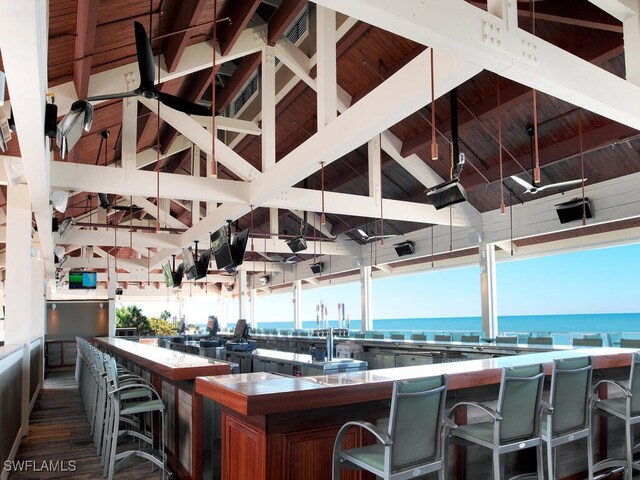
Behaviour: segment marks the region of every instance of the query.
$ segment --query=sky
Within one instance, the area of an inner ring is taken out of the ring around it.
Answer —
[[[497,295],[499,315],[534,315],[580,313],[640,313],[640,244],[629,245],[521,260],[499,262],[497,266]],[[481,316],[479,266],[431,271],[424,273],[373,279],[373,318],[377,319]],[[360,284],[356,282],[302,290],[303,321],[316,320],[316,306],[322,301],[327,307],[329,319],[337,319],[337,303],[345,303],[345,312],[353,321],[360,318]],[[293,293],[289,292],[257,297],[255,310],[258,322],[293,322]],[[190,323],[205,323],[207,315],[214,314],[220,317],[223,306],[218,305],[217,296],[185,298],[184,311]],[[165,307],[178,316],[178,303],[155,302],[140,305],[147,316],[157,316]],[[228,324],[237,320],[238,302],[226,300],[225,306]]]

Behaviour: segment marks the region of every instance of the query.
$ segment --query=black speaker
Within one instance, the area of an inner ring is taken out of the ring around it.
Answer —
[[[286,242],[288,246],[291,250],[294,253],[305,250],[307,249],[307,245],[306,240],[303,236],[298,236],[298,237],[291,239],[287,240]]]
[[[323,270],[323,264],[322,262],[318,262],[318,263],[311,264],[310,267],[312,271],[314,274],[318,274],[322,272]]]
[[[404,241],[406,242],[399,243],[394,245],[394,247],[398,256],[401,257],[406,255],[410,255],[414,253],[414,243],[411,241]]]
[[[44,127],[45,131],[45,135],[51,138],[56,138],[57,128],[56,130],[57,115],[58,109],[57,105],[51,103],[47,103],[45,113],[45,123]]]
[[[123,293],[123,288],[118,287],[118,288],[115,289],[115,294],[118,295],[122,295]]]
[[[434,207],[438,210],[445,207],[462,202],[467,201],[467,196],[463,187],[459,182],[457,178],[453,179],[433,187],[427,194],[428,199],[429,199]]]
[[[590,202],[588,197],[585,197],[583,202],[583,198],[576,198],[564,203],[555,205],[557,214],[561,224],[563,224],[582,219],[584,213],[586,218],[592,218],[592,212]]]
[[[58,232],[59,228],[58,222],[58,218],[54,216],[53,218],[52,216],[52,232]]]

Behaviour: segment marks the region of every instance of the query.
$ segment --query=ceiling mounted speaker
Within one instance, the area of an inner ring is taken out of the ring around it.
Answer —
[[[406,242],[399,243],[394,245],[394,247],[398,256],[400,257],[413,254],[414,252],[414,243],[411,241],[404,241]]]
[[[306,240],[303,236],[298,236],[298,237],[291,239],[287,240],[286,243],[293,253],[296,253],[307,249],[307,245]]]
[[[262,286],[265,286],[269,284],[270,282],[270,278],[268,275],[264,275],[259,277],[259,281]]]
[[[45,135],[52,139],[56,138],[57,132],[57,124],[56,126],[58,108],[56,104],[51,103],[47,103],[45,111],[45,124],[44,122]]]
[[[466,201],[467,197],[466,193],[463,187],[459,182],[458,178],[454,177],[453,179],[438,185],[429,190],[427,194],[428,199],[429,199],[434,207],[438,210],[445,207]]]
[[[592,218],[592,212],[590,202],[588,197],[584,198],[577,198],[570,200],[570,201],[555,205],[557,214],[561,224],[583,219],[583,212],[586,218]]]
[[[323,264],[322,262],[318,262],[310,265],[310,267],[312,271],[314,274],[318,274],[322,272],[323,270]]]

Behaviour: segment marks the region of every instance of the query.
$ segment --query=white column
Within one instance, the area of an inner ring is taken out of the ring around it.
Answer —
[[[247,285],[247,271],[243,268],[238,272],[239,286],[238,285],[239,291],[239,319],[247,319],[248,307],[247,302],[248,298]]]
[[[29,346],[32,332],[31,311],[32,304],[31,299],[32,289],[31,268],[26,273],[24,268],[25,264],[30,265],[31,230],[31,203],[27,186],[23,185],[7,186],[7,228],[6,233],[5,326],[5,344],[23,344],[22,377],[21,391],[22,395],[21,416],[22,434],[27,435],[29,427],[29,401],[30,361]]]
[[[261,106],[262,110],[261,119],[262,165],[262,172],[266,171],[275,165],[276,161],[276,117],[275,113],[276,105],[275,50],[267,46],[262,50],[261,81]],[[279,231],[278,218],[278,208],[270,208],[270,232],[275,239]]]
[[[302,280],[294,280],[293,283],[293,298],[294,320],[294,329],[303,329],[302,322]]]
[[[107,286],[108,294],[108,334],[110,337],[114,337],[116,332],[116,289],[117,285],[116,278],[116,274],[114,262],[110,262],[109,271],[109,281]]]
[[[361,266],[360,269],[361,297],[361,309],[362,331],[373,330],[372,307],[372,270],[371,266]]]
[[[320,130],[326,125],[332,122],[337,116],[337,88],[336,65],[336,18],[335,11],[316,4],[317,48],[317,99],[318,121],[318,130]]]
[[[381,185],[381,151],[380,136],[378,134],[368,142],[368,148],[369,196],[376,199],[376,205],[379,206],[381,197],[380,193]]]
[[[249,323],[251,324],[253,328],[257,328],[257,321],[255,313],[256,290],[255,288],[251,288],[250,291],[249,303],[250,303],[249,309],[250,315]]]
[[[193,164],[192,175],[195,177],[200,177],[201,175],[200,148],[194,144],[192,152],[193,158],[192,157]],[[194,225],[201,220],[200,213],[200,201],[192,200],[191,208],[192,218],[192,224]]]
[[[485,336],[489,338],[495,338],[498,332],[496,273],[495,248],[494,244],[480,244],[480,271],[481,293],[482,317],[482,326]]]
[[[121,155],[123,167],[127,173],[135,171],[137,168],[136,158],[137,146],[137,118],[138,102],[136,97],[128,98],[123,101],[122,143],[122,151]],[[134,78],[139,75],[136,73],[125,74],[129,91],[135,88],[139,81]],[[109,138],[110,142],[107,142],[111,145],[115,145],[115,135]],[[101,152],[99,164],[104,165],[104,154]]]
[[[623,21],[623,29],[626,76],[626,80],[640,86],[640,14],[636,13]],[[636,12],[640,11],[640,2],[636,1]]]
[[[39,258],[31,258],[31,338],[43,337],[45,332],[46,306],[46,285],[44,276],[45,270],[45,264],[43,259]]]

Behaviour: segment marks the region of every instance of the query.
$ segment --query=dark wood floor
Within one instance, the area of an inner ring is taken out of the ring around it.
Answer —
[[[98,479],[103,477],[99,459],[95,454],[95,448],[90,437],[90,429],[72,371],[48,373],[43,388],[35,404],[30,418],[29,435],[22,439],[15,461],[32,461],[27,471],[14,471],[9,475],[9,480],[44,479]],[[150,463],[140,458],[133,458],[116,474],[116,478],[141,480],[161,478],[161,471],[152,472]],[[43,462],[46,469],[48,465],[53,465],[57,471],[43,471]],[[71,472],[71,460],[76,468]],[[39,472],[33,468],[34,463]]]

